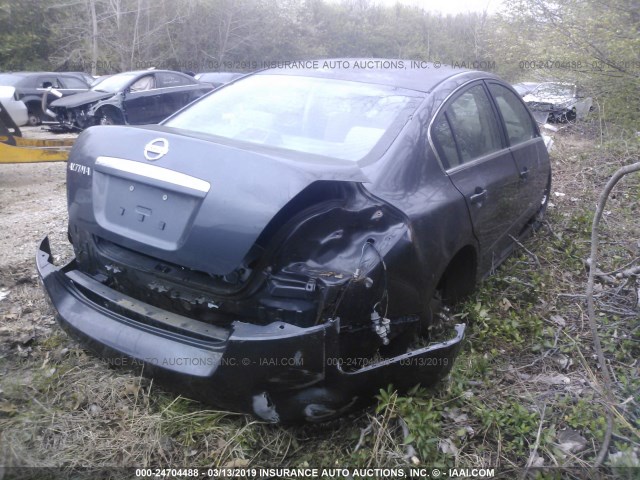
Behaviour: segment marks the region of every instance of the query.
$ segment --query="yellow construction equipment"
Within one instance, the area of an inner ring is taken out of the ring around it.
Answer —
[[[75,140],[76,139],[29,139],[23,138],[20,130],[0,102],[0,163],[28,163],[58,161],[67,161],[69,151]]]

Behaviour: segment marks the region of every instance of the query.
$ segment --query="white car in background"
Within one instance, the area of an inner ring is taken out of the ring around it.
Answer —
[[[552,122],[566,122],[584,118],[593,108],[593,102],[591,97],[585,97],[578,89],[575,84],[567,83],[561,83],[547,82],[539,85],[529,93],[522,98],[534,114],[538,122],[543,123],[547,121]],[[540,115],[548,117],[543,121],[540,117]]]
[[[2,106],[12,118],[15,124],[19,127],[26,125],[28,122],[28,111],[26,106],[23,101],[17,100],[14,87],[10,86],[0,86],[0,102]]]

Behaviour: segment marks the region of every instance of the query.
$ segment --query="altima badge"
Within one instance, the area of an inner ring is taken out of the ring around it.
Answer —
[[[146,159],[150,161],[154,161],[159,159],[168,153],[169,147],[169,143],[167,139],[161,138],[157,138],[147,143],[144,149],[144,155]]]

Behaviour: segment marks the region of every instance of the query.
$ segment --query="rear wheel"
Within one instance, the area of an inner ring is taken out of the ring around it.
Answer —
[[[42,116],[43,118],[40,102],[31,101],[26,102],[28,114],[28,125],[33,126],[39,126],[42,122]]]
[[[476,254],[471,246],[466,246],[457,252],[448,265],[431,297],[424,316],[422,335],[428,338],[432,341],[448,331],[453,324],[451,307],[468,296],[475,288],[477,265]]]
[[[33,113],[30,112],[28,115],[28,125],[32,126],[36,126],[41,124],[41,122],[40,118],[37,114]]]

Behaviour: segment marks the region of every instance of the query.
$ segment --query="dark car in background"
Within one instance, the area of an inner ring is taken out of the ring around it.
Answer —
[[[43,95],[47,94],[47,102],[57,98],[47,90],[53,87],[64,97],[87,91],[90,87],[85,80],[75,73],[45,72],[16,72],[14,73],[0,73],[0,86],[11,86],[15,88],[17,99],[21,101],[26,105],[28,112],[28,123],[31,125],[39,125],[44,120],[51,120],[43,111],[41,106],[42,104]]]
[[[191,76],[179,72],[163,70],[145,70],[120,73],[109,76],[94,85],[89,91],[71,98],[62,98],[54,101],[48,106],[49,114],[59,122],[59,128],[78,131],[93,125],[153,124],[158,123],[189,103],[203,95],[212,89],[212,85],[200,83]]]
[[[390,383],[400,391],[436,382],[449,372],[464,336],[465,325],[448,320],[449,336],[433,337],[430,328],[448,316],[442,306],[461,299],[510,254],[517,242],[538,226],[547,206],[551,179],[549,157],[534,118],[511,86],[490,73],[447,68],[371,68],[367,59],[360,68],[272,69],[248,75],[197,101],[158,126],[91,128],[80,135],[69,157],[67,173],[69,236],[77,257],[64,267],[54,266],[48,238],[39,245],[36,267],[64,328],[99,354],[133,366],[144,365],[144,372],[181,393],[230,410],[249,412],[266,421],[324,421],[366,402]]]
[[[206,72],[202,73],[199,73],[194,76],[199,81],[203,83],[208,83],[212,85],[216,88],[231,82],[247,74],[246,73],[230,72]]]

